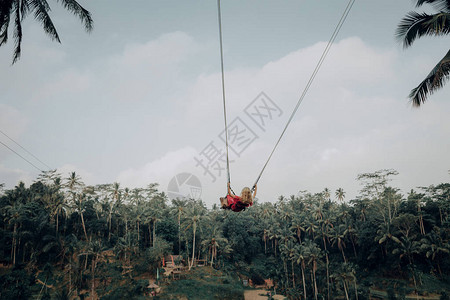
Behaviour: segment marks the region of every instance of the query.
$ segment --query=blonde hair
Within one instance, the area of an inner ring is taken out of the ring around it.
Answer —
[[[252,196],[251,191],[249,187],[244,187],[241,192],[241,197],[240,195],[241,201],[241,202],[245,204],[249,204],[252,203]]]

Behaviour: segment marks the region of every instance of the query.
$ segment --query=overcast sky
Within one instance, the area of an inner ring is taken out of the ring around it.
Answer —
[[[226,193],[226,174],[216,168],[225,166],[222,160],[225,146],[221,138],[224,126],[221,92],[217,5],[215,0],[181,1],[167,0],[127,1],[86,1],[80,1],[92,14],[95,28],[91,34],[85,33],[78,19],[61,9],[56,1],[51,1],[53,19],[63,44],[52,42],[30,15],[25,21],[21,60],[11,67],[13,40],[0,48],[0,129],[52,168],[57,168],[66,178],[70,171],[76,171],[87,184],[120,182],[122,187],[143,187],[152,182],[159,182],[161,190],[167,192],[170,180],[179,173],[194,174],[202,185],[202,199],[210,206]],[[332,192],[343,187],[348,200],[356,196],[361,187],[356,180],[357,174],[391,168],[400,172],[391,184],[405,192],[417,187],[449,182],[450,156],[450,85],[436,93],[419,109],[411,107],[406,96],[429,72],[448,50],[448,37],[420,39],[408,50],[395,40],[396,27],[402,17],[414,8],[411,0],[356,0],[354,7],[300,108],[259,182],[258,197],[261,201],[275,201],[281,195],[289,196],[303,190],[320,193],[327,186]],[[226,0],[221,3],[228,120],[240,134],[233,136],[230,153],[232,185],[236,191],[253,184],[300,96],[348,1],[255,0],[251,1]],[[10,189],[22,179],[29,185],[40,172],[0,144],[0,181]],[[262,126],[251,112],[262,103],[262,96],[273,110]],[[42,169],[47,168],[0,133],[0,140]],[[198,162],[208,165],[210,173],[205,172]],[[185,185],[180,193],[188,193]]]

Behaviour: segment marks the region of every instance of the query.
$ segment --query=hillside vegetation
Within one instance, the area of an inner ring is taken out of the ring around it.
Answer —
[[[119,183],[85,186],[75,172],[65,179],[54,171],[42,173],[29,188],[20,182],[15,188],[1,191],[0,202],[0,261],[4,264],[0,270],[0,299],[62,299],[75,298],[124,299],[144,299],[148,293],[149,279],[157,280],[162,288],[159,298],[213,299],[219,295],[224,299],[240,299],[243,294],[242,279],[251,279],[256,285],[269,278],[273,280],[276,291],[292,299],[368,299],[372,297],[391,299],[448,299],[450,267],[450,183],[443,183],[410,191],[406,196],[390,185],[390,179],[398,173],[390,169],[376,172],[358,175],[362,190],[355,199],[346,199],[344,190],[331,191],[326,189],[319,193],[304,192],[296,196],[257,200],[252,207],[240,213],[221,210],[215,206],[210,210],[199,200],[170,200],[154,183],[144,188],[129,189],[121,187]],[[186,269],[181,280],[172,280],[161,275],[162,258],[171,254],[181,254]],[[196,268],[197,259],[205,259],[208,267]]]

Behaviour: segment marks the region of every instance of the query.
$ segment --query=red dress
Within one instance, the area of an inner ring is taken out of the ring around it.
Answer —
[[[238,196],[232,196],[228,194],[227,196],[228,206],[231,210],[235,212],[239,212],[252,205],[252,203],[248,204],[246,204],[242,203],[241,198]]]

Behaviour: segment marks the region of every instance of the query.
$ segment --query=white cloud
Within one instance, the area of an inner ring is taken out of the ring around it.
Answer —
[[[18,168],[16,168],[12,169],[4,166],[5,165],[0,164],[0,184],[5,182],[5,188],[7,189],[11,189],[15,186],[21,181],[25,183],[26,185],[30,185],[34,179],[34,175],[31,174],[31,173]]]
[[[121,171],[116,180],[124,186],[131,187],[143,187],[155,182],[160,184],[160,185],[164,190],[171,178],[179,173],[186,171],[186,168],[192,168],[193,159],[197,152],[193,147],[186,147],[184,148],[169,152],[163,156],[140,167],[127,169],[128,170]]]
[[[409,109],[405,99],[396,98],[397,91],[403,79],[404,68],[394,63],[397,56],[395,51],[370,47],[359,38],[348,38],[335,44],[310,90],[261,179],[260,196],[263,201],[273,201],[281,194],[294,194],[302,188],[317,193],[327,186],[333,191],[340,187],[347,191],[347,197],[355,197],[360,185],[354,180],[358,174],[388,168],[395,168],[407,178],[412,174],[422,173],[432,177],[431,173],[440,174],[438,168],[449,168],[448,153],[450,149],[450,119],[446,117],[450,112],[450,103],[439,101],[437,94],[422,108],[416,111]],[[284,115],[270,125],[267,132],[258,131],[260,138],[240,157],[232,157],[237,160],[232,166],[232,178],[236,186],[249,185],[255,178],[270,152],[302,90],[302,82],[306,83],[326,43],[318,43],[310,47],[293,52],[278,60],[269,63],[259,69],[237,69],[226,72],[227,104],[228,120],[244,115],[243,110],[261,90],[265,92],[284,110]],[[201,75],[190,90],[188,105],[187,124],[198,131],[200,136],[205,136],[204,147],[223,127],[223,115],[221,97],[220,74]],[[215,199],[221,187],[220,183],[205,185],[205,199]],[[392,183],[406,190],[415,187],[417,180],[401,180]],[[203,182],[209,178],[202,177]]]
[[[448,156],[450,149],[449,88],[437,93],[419,110],[409,110],[406,99],[396,96],[402,88],[401,95],[409,93],[405,86],[405,73],[423,72],[424,64],[416,61],[406,67],[400,66],[397,51],[371,47],[361,39],[355,37],[338,41],[332,48],[322,68],[261,179],[258,196],[264,201],[274,201],[280,195],[296,194],[300,189],[318,193],[326,186],[333,191],[340,187],[347,191],[347,198],[354,196],[360,186],[354,181],[358,173],[369,172],[385,168],[396,168],[400,173],[398,183],[407,189],[426,182],[443,178],[450,167]],[[190,64],[198,63],[200,70],[208,69],[210,62],[198,58],[210,45],[197,42],[187,33],[175,32],[145,43],[136,43],[125,47],[122,53],[94,62],[90,66],[60,70],[50,81],[32,91],[42,96],[67,101],[80,96],[80,116],[86,117],[86,108],[92,111],[96,123],[77,123],[86,141],[89,127],[96,129],[95,124],[102,124],[109,134],[89,136],[91,140],[101,139],[101,142],[89,144],[93,153],[105,152],[104,161],[122,160],[121,171],[102,170],[103,174],[118,174],[116,178],[123,186],[142,187],[151,182],[159,182],[163,191],[171,178],[180,172],[189,172],[198,176],[204,187],[203,198],[210,206],[225,190],[226,178],[224,173],[215,183],[196,166],[193,158],[223,130],[223,117],[220,73],[184,73]],[[291,53],[260,67],[230,69],[226,70],[227,113],[230,121],[239,116],[253,126],[243,113],[243,109],[263,90],[285,113],[272,122],[265,132],[252,127],[260,137],[239,157],[233,154],[232,178],[236,193],[243,186],[252,184],[275,143],[327,43],[321,42]],[[60,170],[79,172],[86,183],[99,183],[105,180],[92,170],[91,162],[87,161],[83,166],[63,165]],[[148,149],[147,163],[139,162],[139,157],[130,157],[130,147],[132,152]],[[21,119],[5,113],[9,126]],[[117,100],[134,100],[140,103],[121,103],[121,107],[115,106]],[[154,160],[154,153],[164,153],[168,149],[177,149]],[[147,117],[146,113],[152,113],[163,120]],[[139,109],[123,111],[134,105]],[[123,167],[123,161],[135,168]],[[75,118],[68,115],[68,121],[74,122]],[[67,121],[68,127],[79,128]]]
[[[3,104],[0,103],[0,129],[4,132],[9,136],[14,139],[18,139],[25,129],[29,121],[27,117],[24,115],[17,109],[12,106]],[[4,137],[3,135],[0,136]]]
[[[261,91],[265,92],[284,108],[286,115],[290,113],[314,69],[327,43],[321,42],[314,45],[291,53],[275,61],[270,62],[259,69],[235,69],[225,73],[226,86],[227,108],[229,115],[234,115],[242,111]],[[307,95],[305,102],[315,101],[319,98],[327,98],[328,105],[334,105],[335,97],[341,101],[345,101],[344,93],[348,93],[347,87],[357,87],[364,84],[384,81],[392,79],[394,73],[392,63],[396,55],[391,51],[372,49],[360,39],[355,37],[342,40],[334,45],[314,83],[311,88],[310,93],[315,92],[315,96]],[[222,108],[221,104],[222,98],[220,73],[199,75],[196,83],[188,90],[186,105],[188,119],[193,119],[197,116],[201,116],[203,120],[211,120],[217,118]]]
[[[102,77],[98,79],[105,92],[107,97],[120,100],[144,100],[151,99],[156,102],[169,93],[175,91],[180,83],[178,79],[181,68],[180,64],[186,61],[187,58],[195,53],[199,50],[199,45],[194,41],[192,37],[183,32],[172,32],[174,33],[163,34],[158,38],[143,44],[131,44],[125,47],[123,53],[109,58],[103,68]]]
[[[111,61],[111,64],[119,67],[132,69],[144,67],[145,68],[158,66],[161,68],[165,68],[171,65],[177,64],[181,61],[185,60],[188,53],[195,51],[197,46],[192,37],[185,33],[180,31],[160,35],[161,36],[144,44],[131,44],[126,46],[122,55]]]
[[[23,134],[26,128],[29,121],[27,117],[23,115],[20,111],[15,108],[11,106],[0,103],[0,129],[4,134],[0,133],[0,141],[9,146],[10,148],[17,149],[18,145],[17,147],[8,137],[18,142],[20,137]],[[0,145],[0,160],[2,160],[9,156],[14,155],[12,152],[2,145]],[[3,135],[6,134],[7,136]]]
[[[56,74],[54,79],[48,82],[38,89],[37,89],[33,95],[33,100],[39,100],[54,99],[58,102],[62,102],[61,95],[78,93],[86,91],[92,83],[92,78],[89,74],[85,72],[83,73],[78,70],[74,69],[66,69],[60,73]]]

